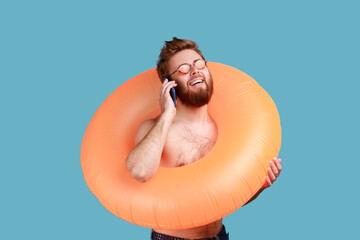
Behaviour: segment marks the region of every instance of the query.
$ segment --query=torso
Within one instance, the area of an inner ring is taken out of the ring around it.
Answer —
[[[174,122],[170,128],[163,152],[160,164],[161,167],[180,167],[195,162],[203,157],[212,149],[215,144],[217,136],[217,128],[215,122],[212,120],[202,126],[192,126],[179,122]],[[154,229],[156,232],[172,236],[190,239],[210,238],[217,234],[222,229],[222,219],[219,220],[206,225],[194,228],[182,230],[162,230]]]
[[[201,127],[197,126],[192,126],[186,125],[182,123],[173,123],[169,131],[167,139],[164,148],[160,165],[162,167],[179,167],[190,164],[200,159],[206,155],[212,148],[215,144],[217,136],[217,129],[215,124],[213,121]]]

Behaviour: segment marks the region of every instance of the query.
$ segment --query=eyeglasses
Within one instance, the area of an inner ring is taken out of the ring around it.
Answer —
[[[181,73],[186,74],[190,72],[191,66],[192,65],[193,65],[199,70],[204,69],[206,65],[206,61],[205,61],[202,59],[197,59],[199,60],[195,60],[193,64],[186,64],[186,63],[181,65],[172,73],[168,76],[168,78],[176,72],[179,71]]]

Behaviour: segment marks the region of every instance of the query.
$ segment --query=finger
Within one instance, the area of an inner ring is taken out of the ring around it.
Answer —
[[[269,167],[267,171],[269,175],[271,181],[273,182],[277,179],[276,178],[274,174],[270,168]]]
[[[169,94],[171,88],[172,88],[177,86],[176,82],[172,81],[170,82],[166,85],[164,89],[163,94]]]
[[[162,81],[162,88],[169,82],[168,79],[164,79],[166,80]]]
[[[268,176],[266,176],[264,183],[262,187],[262,189],[266,189],[266,188],[270,187],[271,183],[271,182]]]
[[[168,81],[168,79],[166,79],[162,81],[162,84],[160,90],[160,95],[164,94],[163,93],[163,90],[165,85]]]
[[[274,173],[275,176],[278,176],[279,174],[279,172],[276,165],[275,165],[274,161],[270,161],[270,165],[273,173]]]
[[[272,183],[269,177],[267,175],[266,178],[266,187],[270,187],[272,184]]]
[[[169,92],[169,90],[167,90],[169,86],[170,86],[174,87],[174,83],[176,87],[176,82],[174,81],[170,81],[165,83],[165,80],[163,86],[162,84],[161,93],[162,95],[166,93],[164,92]]]
[[[162,83],[161,89],[164,89],[167,85],[168,84],[174,81],[170,81],[166,78]]]
[[[162,94],[167,83],[168,83],[168,79],[165,79],[162,83],[161,89],[160,90],[161,95]]]
[[[279,172],[279,175],[282,169],[281,163],[281,159],[277,159],[277,161],[275,161],[275,164]]]

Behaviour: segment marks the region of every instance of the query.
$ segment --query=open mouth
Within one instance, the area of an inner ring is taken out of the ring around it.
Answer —
[[[190,83],[190,86],[194,86],[194,85],[202,83],[204,81],[202,79],[198,79]]]

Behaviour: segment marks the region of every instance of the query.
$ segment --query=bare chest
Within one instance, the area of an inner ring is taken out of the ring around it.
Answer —
[[[181,126],[181,127],[178,126],[171,129],[168,136],[165,144],[161,161],[161,167],[177,167],[186,165],[195,162],[203,157],[212,149],[215,144],[217,135],[216,126],[210,126],[206,128],[202,129],[193,129]]]

